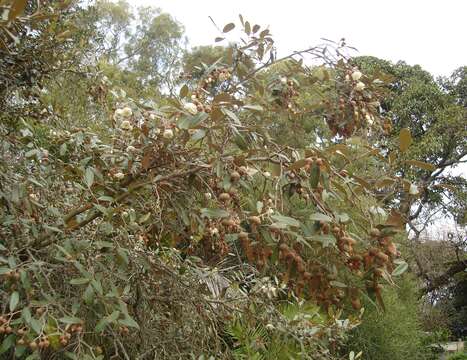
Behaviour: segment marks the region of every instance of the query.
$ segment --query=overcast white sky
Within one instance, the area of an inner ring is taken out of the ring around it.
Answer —
[[[274,36],[280,55],[295,50],[301,50],[311,45],[317,45],[322,37],[335,40],[345,37],[348,44],[358,48],[361,55],[372,55],[393,61],[404,60],[410,64],[419,64],[427,70],[436,75],[448,75],[456,68],[462,65],[467,65],[467,0],[353,0],[291,0],[287,1],[233,0],[200,0],[196,1],[182,0],[129,0],[133,5],[150,5],[159,7],[172,15],[185,26],[187,35],[192,46],[213,44],[218,33],[207,16],[213,17],[217,24],[221,26],[232,21],[238,23],[238,14],[242,14],[246,20],[269,27]]]

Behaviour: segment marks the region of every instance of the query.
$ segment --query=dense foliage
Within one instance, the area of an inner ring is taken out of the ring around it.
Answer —
[[[397,142],[387,139],[391,118],[383,106],[388,84],[342,55],[344,44],[329,42],[276,60],[272,32],[243,18],[219,28],[218,45],[230,41],[227,46],[205,47],[183,52],[183,27],[158,9],[133,9],[126,1],[60,6],[35,7],[26,1],[0,1],[10,13],[0,25],[3,34],[15,34],[17,41],[4,41],[1,51],[8,55],[0,60],[2,78],[0,137],[0,300],[0,354],[6,358],[137,359],[153,358],[324,359],[374,357],[364,338],[347,345],[348,332],[367,320],[354,334],[376,332],[384,340],[384,327],[396,331],[400,311],[408,312],[407,321],[416,317],[414,298],[400,300],[394,289],[385,291],[407,268],[394,237],[410,219],[395,205],[401,197],[414,204],[420,196],[417,184],[418,175],[402,176],[400,158],[416,168],[431,169],[431,158],[410,160],[412,131],[404,124],[398,132]],[[419,359],[424,355],[416,343],[403,350],[396,337],[386,351]],[[33,82],[18,80],[14,74],[38,73]],[[403,327],[409,337],[418,332],[417,321]],[[240,29],[241,39],[228,38],[235,27]],[[381,309],[365,313],[362,305]],[[391,141],[391,156],[382,144]],[[27,31],[39,19],[35,32]],[[386,308],[387,315],[380,317],[379,311]],[[315,66],[306,65],[311,57]]]

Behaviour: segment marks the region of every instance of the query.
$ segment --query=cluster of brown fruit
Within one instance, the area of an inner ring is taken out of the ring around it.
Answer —
[[[275,99],[275,103],[282,108],[291,111],[294,115],[299,113],[295,99],[300,95],[296,88],[296,84],[291,80],[283,77],[280,81],[280,85],[275,85],[274,89],[272,90],[272,94]]]
[[[230,69],[226,68],[218,68],[210,72],[203,80],[202,79],[198,85],[198,87],[204,90],[206,90],[210,87],[214,86],[216,84],[221,83],[228,80],[232,77]]]
[[[366,85],[360,80],[361,73],[351,68],[345,68],[344,73],[347,81],[343,81],[338,87],[341,94],[340,95],[338,101],[325,100],[323,103],[327,123],[333,135],[339,135],[346,138],[351,137],[355,130],[373,124],[374,120],[379,117],[379,102],[377,101],[378,95],[377,91],[368,92],[363,90]],[[360,74],[356,79],[355,74]],[[354,79],[355,81],[349,80]]]
[[[249,233],[243,231],[238,234],[238,237],[244,253],[250,263],[255,263],[259,270],[262,270],[267,263],[268,259],[272,256],[273,252],[271,248],[265,245],[260,241],[252,241]],[[249,220],[253,230],[255,232],[255,227],[261,224],[261,219],[257,216],[251,216]]]
[[[193,104],[195,105],[198,112],[202,112],[211,113],[212,109],[211,105],[207,104],[204,103],[204,100],[202,96],[201,91],[197,90],[199,91],[195,91],[191,97]]]

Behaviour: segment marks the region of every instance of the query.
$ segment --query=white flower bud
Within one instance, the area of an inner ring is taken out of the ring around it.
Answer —
[[[193,115],[197,114],[198,110],[196,105],[192,103],[185,103],[184,106],[184,110],[192,114]]]
[[[123,179],[125,175],[121,172],[118,172],[114,174],[113,177],[118,180],[119,180]]]
[[[208,192],[204,194],[204,197],[208,200],[210,200],[212,198],[212,194]]]
[[[155,120],[156,119],[156,115],[153,113],[152,112],[149,116],[150,120]]]
[[[357,70],[358,71],[354,71],[352,74],[352,79],[355,81],[361,80],[359,79],[362,77],[362,73],[361,72]]]
[[[127,147],[126,151],[128,152],[132,152],[136,151],[136,148],[135,147],[130,145],[130,146]]]
[[[362,82],[360,81],[356,84],[355,89],[358,91],[363,91],[365,87],[365,84]]]
[[[280,80],[282,84],[286,84],[287,82],[287,78],[286,77],[282,77]]]
[[[167,130],[164,130],[163,135],[164,138],[169,139],[173,138],[174,135],[173,130],[169,129],[165,129]]]
[[[417,186],[415,184],[411,184],[409,190],[409,194],[411,195],[415,195],[419,194],[419,190]]]
[[[264,176],[269,178],[270,176],[271,178],[271,173],[267,171],[265,172],[263,172],[263,174]]]
[[[125,120],[120,124],[120,128],[123,130],[127,131],[131,131],[133,128],[133,127],[130,122],[131,121]]]
[[[122,109],[122,116],[125,117],[129,117],[133,114],[131,108],[127,107],[126,107]]]

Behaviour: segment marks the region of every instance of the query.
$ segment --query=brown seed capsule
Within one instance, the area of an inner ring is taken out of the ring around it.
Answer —
[[[222,221],[222,225],[226,227],[230,227],[235,225],[235,224],[234,220],[230,219],[225,219],[223,220]]]
[[[388,255],[387,255],[381,251],[377,253],[376,256],[378,259],[385,263],[385,261],[386,263],[389,259]]]
[[[229,201],[231,197],[229,193],[221,193],[219,196],[219,200],[223,202]]]
[[[255,225],[259,225],[261,224],[261,220],[259,216],[250,216],[249,219],[250,222]]]
[[[12,327],[11,326],[7,326],[5,329],[5,333],[7,334],[11,334],[13,331]]]
[[[33,341],[29,343],[29,348],[34,351],[35,350],[37,349],[38,345],[35,341]]]
[[[62,339],[61,341],[60,339],[60,344],[65,347],[68,343],[67,339]]]
[[[383,275],[383,269],[379,268],[376,268],[374,271],[375,276],[380,277]]]
[[[230,175],[231,181],[235,182],[239,180],[241,176],[239,172],[235,171],[233,171]]]
[[[239,239],[242,240],[247,240],[248,238],[248,233],[246,232],[240,232],[238,235]]]
[[[323,163],[323,159],[319,158],[316,159],[316,163],[318,166],[322,166],[324,162]]]
[[[44,313],[44,309],[40,307],[36,309],[36,313],[39,317],[40,316]]]
[[[361,303],[359,299],[357,298],[351,300],[352,307],[356,310],[360,310],[361,306]]]
[[[26,344],[25,340],[22,338],[18,340],[17,343],[18,345],[22,346]]]
[[[289,248],[285,243],[281,243],[279,246],[279,250],[284,251],[290,250],[289,249]]]
[[[379,237],[380,235],[380,230],[376,228],[372,228],[370,231],[370,235],[373,237]]]
[[[396,256],[398,252],[396,247],[394,243],[390,242],[389,242],[387,246],[387,250],[391,255]]]

